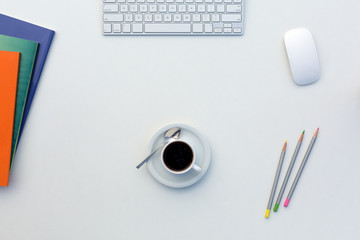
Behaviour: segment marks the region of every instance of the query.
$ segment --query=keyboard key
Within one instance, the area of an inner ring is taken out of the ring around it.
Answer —
[[[181,14],[181,12],[186,12],[186,5],[180,5],[178,6],[178,10]]]
[[[119,8],[117,4],[104,4],[103,7],[103,12],[106,13],[115,13],[119,11]]]
[[[227,5],[227,12],[230,13],[240,13],[242,9],[241,6],[242,5]]]
[[[241,33],[242,32],[242,28],[235,28],[233,29],[234,33]]]
[[[142,33],[143,32],[142,28],[142,24],[133,24],[133,32],[136,33]]]
[[[195,22],[200,22],[201,18],[200,20],[200,14],[193,14],[192,17],[192,21]]]
[[[172,4],[168,6],[170,14],[171,13],[175,13],[177,9],[175,4]]]
[[[115,23],[117,24],[113,24],[113,32],[116,33],[120,33],[121,31],[121,24],[119,23]]]
[[[208,14],[203,14],[202,17],[202,21],[205,22],[210,22],[210,15]]]
[[[104,22],[111,21],[118,21],[122,22],[123,20],[123,14],[104,14],[103,17]]]
[[[167,5],[161,4],[163,5],[159,5],[159,12],[166,12],[167,10]]]
[[[182,20],[181,15],[181,14],[174,14],[174,22],[181,22],[181,18]]]
[[[149,12],[157,12],[157,5],[153,4],[154,5],[150,5],[149,8]]]
[[[189,24],[145,24],[145,32],[150,33],[190,33],[191,31],[191,25]]]
[[[210,13],[215,12],[215,5],[208,5],[207,7],[207,11]]]
[[[160,14],[155,14],[154,17],[154,21],[157,22],[161,22],[162,20],[162,15]]]
[[[103,32],[106,33],[111,33],[112,32],[111,29],[111,24],[110,23],[106,23],[104,24],[103,25]]]
[[[125,21],[128,22],[132,22],[133,20],[133,15],[131,14],[125,14]]]
[[[219,13],[225,12],[225,5],[217,5],[217,12],[221,12]]]
[[[164,22],[171,22],[172,20],[171,14],[164,14],[163,19],[164,17]]]
[[[207,33],[211,33],[213,28],[212,25],[213,24],[205,24],[205,32]]]
[[[222,33],[222,28],[215,28],[214,31],[216,33]]]
[[[205,7],[206,9],[205,5],[198,5],[198,12],[203,13],[201,12],[205,12]]]
[[[183,17],[183,21],[186,22],[190,22],[191,20],[190,14],[184,14]]]
[[[231,33],[232,31],[232,29],[230,28],[224,28],[224,33]]]
[[[130,5],[130,12],[137,12],[138,10],[138,5]]]
[[[191,13],[196,11],[195,8],[196,8],[195,5],[191,4],[192,5],[188,5],[188,12],[190,12]]]
[[[115,3],[117,1],[115,0],[103,0],[104,3]]]
[[[124,12],[124,13],[128,12],[128,5],[123,4],[121,5],[120,6],[120,12]]]
[[[135,22],[142,22],[143,18],[142,14],[135,14],[134,17]]]
[[[224,14],[220,17],[222,17],[222,21],[225,22],[241,22],[242,20],[242,15],[240,14]]]
[[[143,4],[139,6],[140,10],[140,12],[147,12],[148,10],[148,5]]]
[[[196,33],[202,33],[203,31],[203,25],[201,24],[193,24],[193,32]]]
[[[130,33],[131,31],[131,29],[130,24],[125,24],[121,25],[123,26],[123,32],[126,33]]]
[[[219,22],[220,20],[220,15],[218,14],[212,14],[211,17],[213,22]]]
[[[145,22],[152,22],[153,15],[151,14],[145,14],[144,19],[145,17]]]

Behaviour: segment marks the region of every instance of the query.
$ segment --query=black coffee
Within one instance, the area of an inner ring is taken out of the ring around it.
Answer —
[[[191,164],[193,160],[193,154],[192,150],[189,145],[183,142],[173,142],[168,145],[164,151],[163,156],[164,162],[166,166],[170,169],[174,171],[181,171],[187,169]]]

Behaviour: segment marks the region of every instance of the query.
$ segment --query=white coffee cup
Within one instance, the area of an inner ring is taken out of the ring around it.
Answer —
[[[202,169],[197,165],[195,164],[196,158],[196,153],[194,149],[190,143],[184,140],[173,140],[166,144],[163,149],[161,153],[161,161],[165,169],[171,173],[176,174],[183,174],[193,169],[198,172]]]

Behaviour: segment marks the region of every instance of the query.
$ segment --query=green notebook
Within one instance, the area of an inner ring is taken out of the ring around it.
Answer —
[[[29,84],[31,79],[34,62],[35,61],[38,44],[37,42],[30,41],[22,39],[6,36],[0,34],[0,50],[18,52],[20,52],[20,59],[18,79],[18,83],[16,99],[15,112],[14,125],[12,147],[11,159],[10,168],[11,168],[14,157],[20,129],[23,114],[27,96]]]

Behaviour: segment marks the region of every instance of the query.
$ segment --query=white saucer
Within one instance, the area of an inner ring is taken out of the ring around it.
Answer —
[[[167,186],[175,188],[181,188],[189,186],[197,182],[204,176],[208,169],[210,164],[210,147],[207,141],[197,130],[190,126],[183,124],[178,123],[174,123],[166,126],[157,131],[152,138],[147,149],[149,153],[162,143],[164,139],[164,133],[169,129],[175,127],[179,127],[181,130],[179,140],[183,139],[189,142],[193,147],[196,152],[197,158],[196,163],[202,170],[199,172],[193,169],[183,174],[173,174],[166,170],[162,164],[160,157],[161,157],[161,151],[158,151],[147,163],[148,168],[152,176],[161,183]]]

